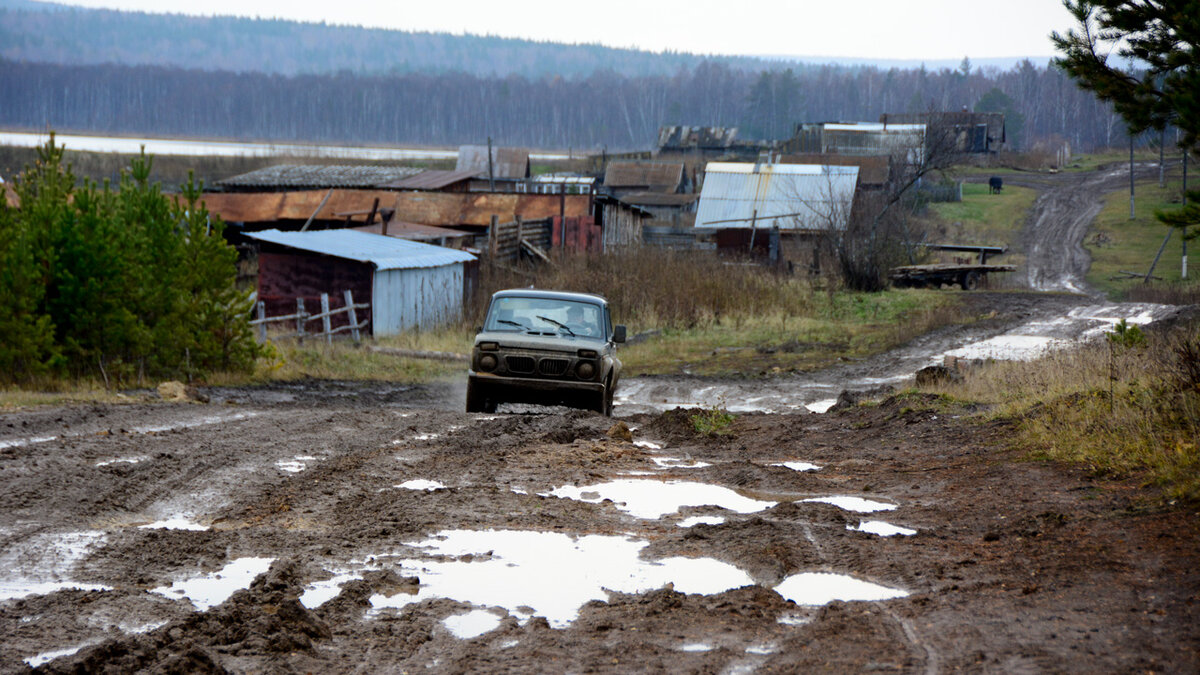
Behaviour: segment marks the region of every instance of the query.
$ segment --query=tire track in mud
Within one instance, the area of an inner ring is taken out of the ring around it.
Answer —
[[[1027,256],[1027,283],[1033,290],[1096,294],[1084,280],[1092,259],[1083,245],[1087,232],[1103,207],[1105,195],[1129,183],[1129,167],[1124,165],[1084,174],[1071,173],[1010,179],[1010,184],[1040,191],[1027,218],[1022,237]],[[1158,169],[1156,164],[1136,164],[1134,178],[1145,178]]]
[[[926,675],[937,675],[940,671],[940,659],[936,650],[932,645],[920,638],[916,630],[910,622],[901,616],[885,602],[879,604],[883,610],[900,628],[901,632],[912,648],[915,653],[924,655],[925,666],[922,672]],[[830,562],[829,558],[809,523],[804,521],[802,528],[805,538],[813,547],[819,559],[828,566]]]

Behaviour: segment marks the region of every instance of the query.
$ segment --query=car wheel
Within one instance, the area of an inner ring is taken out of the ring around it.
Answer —
[[[497,406],[495,401],[487,399],[478,389],[473,382],[469,381],[467,386],[466,403],[466,412],[476,413],[480,412],[485,413],[491,413],[495,412]]]
[[[611,375],[606,381],[604,391],[600,396],[600,400],[598,408],[598,412],[607,417],[611,417],[613,409],[613,389]]]

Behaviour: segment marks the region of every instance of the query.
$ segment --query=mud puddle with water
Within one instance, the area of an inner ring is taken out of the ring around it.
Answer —
[[[970,360],[1028,360],[1050,351],[1101,338],[1123,319],[1130,325],[1142,326],[1171,317],[1181,309],[1173,306],[1138,303],[1098,303],[1086,297],[1013,295],[1007,303],[1029,302],[1028,317],[1013,326],[966,326],[925,336],[892,351],[859,363],[844,364],[813,373],[740,380],[662,376],[623,379],[615,397],[615,415],[665,411],[676,407],[691,408],[721,407],[735,413],[756,412],[784,413],[809,411],[822,414],[835,404],[839,393],[877,390],[882,387],[902,387],[920,368],[942,363],[947,355]]]

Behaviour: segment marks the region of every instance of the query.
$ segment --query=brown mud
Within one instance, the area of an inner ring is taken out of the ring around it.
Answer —
[[[1029,459],[1005,445],[1011,429],[932,399],[906,397],[825,414],[740,415],[722,436],[696,434],[687,411],[633,415],[634,439],[662,444],[658,450],[607,436],[610,420],[584,412],[485,416],[403,406],[361,393],[312,405],[152,404],[5,413],[6,440],[78,434],[0,449],[0,510],[6,577],[99,584],[112,590],[66,590],[0,602],[0,671],[19,672],[34,655],[85,645],[79,652],[48,661],[50,671],[181,672],[509,671],[706,672],[885,671],[1194,671],[1200,667],[1200,533],[1193,510],[1156,506],[1154,493],[1133,485],[1095,480],[1077,470]],[[472,639],[456,638],[441,622],[478,606],[435,597],[398,609],[372,610],[371,597],[421,588],[385,556],[445,530],[499,529],[631,537],[648,542],[641,559],[711,558],[742,569],[755,583],[716,594],[685,594],[668,587],[589,602],[561,629],[493,607],[499,626]],[[561,486],[594,484],[631,475],[717,485],[776,505],[751,514],[698,505],[657,519],[634,518],[612,502],[588,503],[539,495]],[[247,557],[275,558],[270,572],[205,613],[152,590]],[[836,572],[910,593],[885,601],[796,605],[773,590],[785,577],[806,572]],[[336,598],[312,609],[296,601],[308,586],[373,555],[383,567],[344,585]],[[893,511],[863,515],[803,498],[850,495],[897,505]],[[102,532],[82,554],[54,556],[56,536],[72,532]],[[918,531],[915,535],[883,537],[847,528],[874,518]],[[208,531],[143,529],[136,526],[182,512]],[[724,515],[720,525],[678,526],[682,515]],[[652,459],[670,456],[710,464],[696,468],[659,467]],[[446,487],[428,492],[393,487],[411,479],[436,480]],[[773,463],[809,461],[822,468],[800,473]],[[314,457],[296,474],[278,468],[295,457]]]

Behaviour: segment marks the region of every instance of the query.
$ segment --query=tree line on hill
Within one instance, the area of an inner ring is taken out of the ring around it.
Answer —
[[[158,65],[244,72],[255,71],[287,75],[350,72],[361,74],[443,73],[462,72],[488,77],[514,74],[534,78],[545,76],[582,77],[604,67],[630,76],[661,75],[696,66],[704,56],[670,51],[660,53],[590,44],[566,44],[482,35],[460,35],[223,16],[208,17],[106,10],[31,4],[3,8],[13,0],[0,0],[0,56],[10,60],[80,65],[110,63],[129,65]],[[768,68],[767,60],[750,57],[719,57],[736,68]]]
[[[1025,61],[1010,70],[978,69],[965,60],[960,68],[939,70],[825,66],[801,69],[745,71],[718,61],[705,61],[672,74],[632,77],[604,70],[576,80],[559,77],[482,77],[464,73],[375,75],[280,75],[193,70],[157,66],[69,65],[0,61],[0,125],[94,132],[347,143],[457,145],[493,137],[499,144],[541,147],[620,150],[650,147],[661,125],[738,126],[741,139],[781,139],[789,137],[796,121],[876,120],[881,113],[971,110],[1006,113],[1010,148],[1027,150],[1042,140],[1065,140],[1079,152],[1127,143],[1124,123],[1111,107],[1077,86],[1062,70]]]

